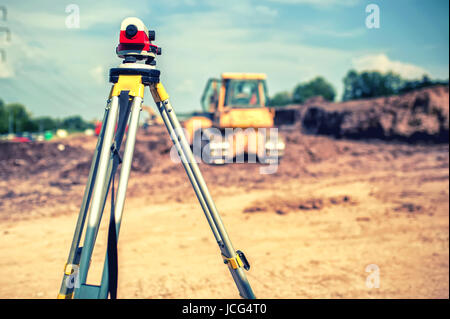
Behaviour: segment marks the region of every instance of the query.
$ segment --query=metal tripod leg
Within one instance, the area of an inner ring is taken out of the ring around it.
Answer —
[[[95,240],[97,235],[104,204],[103,196],[105,187],[108,187],[107,182],[107,173],[109,164],[111,145],[112,147],[114,133],[118,115],[119,101],[117,96],[113,96],[111,99],[111,104],[109,113],[105,128],[105,131],[99,158],[97,173],[92,194],[92,202],[90,208],[84,243],[81,253],[79,271],[79,283],[82,285],[86,284],[86,281],[91,258],[95,243]],[[75,288],[75,297],[79,291],[79,288]]]
[[[184,135],[183,131],[161,83],[151,82],[156,79],[140,69],[130,69],[122,68],[118,73],[118,78],[111,76],[110,81],[115,83],[110,94],[110,103],[105,114],[101,133],[94,156],[72,245],[59,297],[92,298],[107,298],[109,291],[112,298],[116,298],[117,280],[117,239],[120,228],[121,221],[138,126],[139,116],[143,95],[144,85],[149,85],[151,92],[174,144],[181,158],[182,162],[220,249],[225,263],[227,264],[241,296],[245,298],[255,298],[244,272],[244,268],[248,270],[249,266],[243,253],[234,250],[208,189]],[[130,123],[118,188],[116,203],[112,203],[112,208],[108,240],[108,248],[103,271],[101,286],[88,285],[86,282],[93,251],[108,193],[109,187],[120,161],[119,152],[126,124],[130,116]],[[77,285],[73,288],[68,287],[66,279],[71,276],[76,265],[79,265]],[[79,247],[80,240],[86,218],[88,218],[83,247]],[[134,96],[130,114],[129,96]],[[86,216],[89,207],[89,217]]]
[[[74,278],[69,277],[75,272],[78,272],[79,259],[80,255],[80,248],[79,246],[90,201],[97,171],[100,151],[102,147],[106,123],[107,122],[110,106],[110,100],[108,102],[103,119],[101,129],[93,157],[84,194],[76,226],[68,259],[64,269],[64,274],[58,298],[63,299],[72,298],[74,287]]]
[[[181,126],[169,101],[168,96],[162,88],[163,95],[158,90],[163,86],[159,83],[150,88],[163,120],[182,160],[183,165],[198,197],[203,210],[221,250],[223,256],[229,263],[229,269],[240,293],[242,297],[250,299],[256,298],[249,284],[242,267],[236,262],[233,261],[239,260],[226,231],[222,221],[197,164],[185,137]]]
[[[115,214],[116,236],[118,238],[125,201],[128,183],[135,146],[136,137],[139,126],[139,118],[141,109],[142,99],[138,97],[135,97],[132,102],[130,119],[123,158],[121,166],[120,175],[117,191],[117,196],[115,204]],[[108,296],[109,281],[108,280],[108,256],[106,255],[105,259],[100,291],[98,297],[105,300]]]

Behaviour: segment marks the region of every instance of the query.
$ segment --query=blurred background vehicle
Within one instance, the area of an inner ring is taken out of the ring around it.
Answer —
[[[200,146],[205,162],[212,164],[224,164],[227,157],[232,159],[242,154],[263,154],[263,160],[267,162],[280,160],[284,153],[285,144],[280,136],[266,136],[267,131],[262,132],[259,128],[269,129],[274,127],[274,110],[267,107],[268,96],[267,92],[266,75],[258,73],[223,73],[220,80],[212,78],[207,81],[201,100],[202,112],[197,113],[184,123],[188,140],[193,147],[195,143]],[[235,129],[232,134],[226,135],[226,129]],[[255,130],[246,130],[250,128]]]

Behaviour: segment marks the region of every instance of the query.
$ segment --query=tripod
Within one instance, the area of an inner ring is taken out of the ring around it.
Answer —
[[[138,18],[127,18],[122,22],[120,42],[116,53],[125,60],[119,67],[111,69],[109,79],[113,84],[106,107],[83,198],[68,259],[64,269],[64,274],[58,298],[62,299],[81,298],[108,298],[108,294],[114,300],[117,296],[117,245],[128,183],[139,124],[139,117],[144,96],[144,89],[148,86],[174,145],[220,249],[221,255],[231,274],[242,297],[251,299],[255,297],[243,270],[249,270],[250,266],[243,252],[234,250],[221,219],[184,134],[182,128],[170,103],[169,97],[160,81],[160,71],[156,69],[155,54],[160,54],[162,50],[149,42],[154,39],[154,31],[148,31]],[[86,283],[92,254],[108,194],[111,188],[111,214],[109,222],[107,251],[100,285],[91,285]],[[140,47],[136,49],[136,41],[142,41],[142,33],[149,38],[144,39],[144,44],[149,44],[148,49]],[[119,154],[125,131],[127,136],[122,158]],[[115,176],[120,166],[120,176],[115,197]],[[80,246],[81,238],[87,221],[83,246]],[[122,38],[122,32],[128,40]],[[145,63],[139,62],[146,59]]]

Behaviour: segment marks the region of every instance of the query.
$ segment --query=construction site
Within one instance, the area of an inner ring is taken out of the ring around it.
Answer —
[[[322,106],[318,104],[299,106],[300,122],[282,131],[287,147],[277,172],[269,175],[259,175],[260,164],[237,163],[218,166],[199,164],[232,238],[240,247],[244,247],[253,267],[248,276],[259,298],[448,298],[449,261],[449,193],[448,107],[449,103],[448,85],[417,91],[403,96]],[[171,142],[163,126],[155,125],[138,134],[119,246],[119,298],[235,298],[235,291],[220,258],[215,255],[214,243],[183,168],[169,159]],[[25,143],[0,142],[0,203],[1,207],[0,224],[0,298],[54,298],[60,282],[61,264],[71,238],[97,137],[79,135],[47,142]],[[325,134],[302,134],[301,123],[313,109],[345,116],[346,126],[329,128],[334,132],[342,132],[339,138]],[[99,280],[106,247],[105,223],[101,228],[91,270],[93,283]],[[366,285],[367,267],[374,264],[380,268],[380,288],[369,289]],[[371,135],[371,126],[384,125],[383,135]],[[364,132],[358,140],[345,137],[355,131]],[[396,121],[391,120],[386,110],[394,110],[398,116]],[[412,127],[407,124],[421,118],[423,125]],[[362,109],[364,114],[372,114],[370,121],[357,113]],[[147,267],[156,257],[160,267]],[[422,140],[407,140],[415,134],[422,136]],[[18,292],[17,285],[27,288]]]
[[[418,1],[407,9],[424,19],[404,20],[397,4],[386,3],[402,30],[386,15],[386,28],[380,28],[380,6],[354,1],[339,5],[333,2],[257,2],[245,0],[234,3],[236,10],[222,4],[191,2],[136,4],[136,8],[77,4],[66,5],[64,15],[46,1],[43,11],[32,12],[11,3],[1,4],[0,50],[0,299],[226,299],[226,310],[231,312],[228,300],[237,299],[449,299],[449,116],[448,47],[448,18],[435,18],[448,10],[448,1],[426,4]],[[187,306],[180,314],[203,314]],[[271,316],[263,302],[260,315]],[[96,17],[99,12],[108,16],[108,23]],[[420,36],[426,26],[433,36]],[[415,28],[414,41],[410,38],[409,28]],[[191,21],[187,30],[179,21]],[[328,19],[331,24],[314,24]],[[366,20],[357,20],[364,11]]]

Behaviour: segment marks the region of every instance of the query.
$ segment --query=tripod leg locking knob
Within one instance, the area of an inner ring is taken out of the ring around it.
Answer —
[[[246,270],[250,270],[250,265],[245,255],[242,251],[238,250],[237,252],[236,250],[236,256],[232,258],[229,258],[223,255],[222,256],[224,260],[224,263],[229,265],[232,269],[243,268]]]
[[[65,264],[64,269],[64,274],[69,276],[73,274],[75,272],[76,272],[79,266],[75,264]]]
[[[119,165],[120,164],[122,163],[122,159],[120,155],[119,150],[117,148],[116,143],[115,141],[111,147],[111,151],[114,156],[118,161]]]

